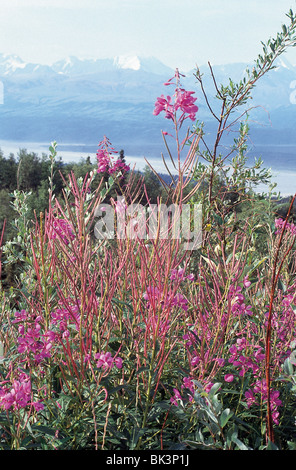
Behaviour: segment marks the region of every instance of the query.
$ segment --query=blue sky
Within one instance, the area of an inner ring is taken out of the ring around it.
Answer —
[[[296,0],[290,0],[171,0],[0,0],[0,52],[8,54],[16,54],[26,61],[48,64],[71,55],[83,58],[103,58],[126,55],[154,56],[173,68],[178,67],[184,72],[209,61],[213,64],[219,64],[235,62],[247,62],[251,64],[261,51],[261,40],[265,42],[281,29],[281,24],[290,22],[285,15],[291,7],[296,12]],[[296,48],[292,48],[286,56],[292,63],[296,65]]]

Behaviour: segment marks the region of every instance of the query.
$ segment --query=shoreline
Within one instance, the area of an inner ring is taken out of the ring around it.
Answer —
[[[296,161],[292,152],[285,156],[285,151],[289,148],[296,149],[296,146],[279,146],[279,151],[276,166],[272,166],[273,161],[275,161],[274,154],[267,153],[270,155],[270,160],[261,156],[263,163],[262,168],[270,168],[272,172],[272,181],[277,183],[274,192],[280,192],[282,198],[296,194]],[[96,162],[96,157],[97,145],[88,145],[81,143],[65,143],[57,145],[57,158],[62,158],[63,163],[77,163],[81,160],[90,156],[92,164]],[[31,142],[13,142],[5,140],[0,141],[0,149],[3,153],[4,157],[7,159],[12,152],[16,158],[20,149],[25,149],[29,152],[37,153],[40,157],[44,154],[49,155],[49,147],[51,143]],[[158,158],[154,156],[138,155],[136,156],[125,153],[125,159],[130,165],[131,169],[142,171],[147,165],[147,161],[152,165],[154,169],[160,173],[167,173],[160,154]],[[257,192],[268,192],[268,185],[261,185],[253,189]],[[253,160],[255,156],[253,148],[249,155],[249,159]],[[168,164],[170,171],[173,171],[168,158],[165,162]],[[264,148],[258,145],[258,150]],[[285,166],[278,163],[283,163],[285,159]],[[259,150],[258,157],[262,153]]]

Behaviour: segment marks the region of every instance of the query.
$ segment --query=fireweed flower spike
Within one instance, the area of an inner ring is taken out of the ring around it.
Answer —
[[[169,79],[164,85],[175,85],[175,92],[172,99],[172,97],[168,95],[166,98],[163,94],[156,100],[153,114],[156,116],[163,112],[165,113],[165,118],[170,119],[177,123],[180,128],[185,119],[189,118],[193,121],[195,120],[198,109],[197,105],[194,104],[197,98],[193,97],[194,93],[193,91],[187,91],[183,88],[181,88],[180,81],[180,74],[177,68],[176,71],[175,76]],[[181,115],[177,118],[177,111],[181,111]],[[173,82],[174,78],[177,81]]]
[[[104,172],[109,170],[111,163],[112,154],[117,153],[111,145],[111,144],[109,140],[105,135],[103,139],[98,145],[98,150],[96,156],[97,156],[98,168],[98,173]]]
[[[113,162],[114,157],[113,155],[119,153],[112,147],[108,137],[104,136],[103,140],[99,143],[97,153],[96,152],[98,167],[97,172],[102,173],[106,172],[110,175],[120,172],[123,174],[130,170],[130,166],[126,164],[119,157],[116,162]]]
[[[0,408],[7,410],[11,409],[17,410],[32,405],[37,412],[42,410],[45,406],[40,402],[31,402],[31,397],[32,391],[30,378],[25,374],[20,374],[17,378],[13,379],[10,384],[6,381],[0,383]]]

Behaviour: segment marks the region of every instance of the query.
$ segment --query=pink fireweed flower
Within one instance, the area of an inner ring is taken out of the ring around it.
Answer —
[[[230,346],[229,351],[231,354],[236,354],[237,353],[237,349],[235,345],[231,345],[233,346]]]
[[[229,383],[230,381],[231,383],[234,379],[234,375],[232,374],[227,374],[224,376],[224,380]]]
[[[21,312],[15,312],[14,316],[15,318],[16,319],[12,320],[12,323],[16,323],[23,322],[29,318],[29,316],[25,310],[23,309],[22,308]]]
[[[176,406],[178,406],[178,401],[182,401],[182,397],[178,389],[174,388],[173,390],[174,394],[175,395],[170,398],[170,402],[174,404]]]
[[[116,201],[112,199],[113,204],[114,202],[115,208],[115,212],[120,215],[125,215],[125,212],[128,206],[127,205],[123,200],[120,200]]]
[[[280,218],[276,218],[275,221],[275,227],[278,228],[282,228],[283,224],[284,224],[284,220]]]
[[[272,418],[273,422],[277,425],[279,424],[279,419],[278,419],[280,415],[281,414],[277,411],[273,412],[272,413]]]
[[[241,337],[243,338],[238,338],[236,341],[237,347],[239,351],[245,349],[249,344],[249,342],[245,339],[247,338]]]
[[[114,367],[113,366],[113,360],[112,356],[110,352],[106,352],[108,353],[99,353],[95,355],[95,359],[97,359],[97,367],[99,368],[101,367],[105,369]]]
[[[58,341],[58,337],[57,333],[51,330],[47,330],[47,332],[43,334],[43,337],[47,339],[47,341],[51,343],[52,344]]]
[[[0,382],[0,406],[6,410],[12,409],[13,410],[18,410],[27,406],[33,406],[37,412],[45,408],[42,402],[31,401],[32,395],[32,390],[30,378],[25,374],[21,374],[9,383],[9,381]]]
[[[175,105],[175,110],[181,109],[181,110],[184,114],[188,114],[189,118],[194,121],[195,119],[196,114],[198,110],[198,107],[194,104],[197,99],[192,96],[195,93],[192,91],[185,91],[177,90],[177,95]]]
[[[239,295],[241,293],[242,289],[240,286],[237,286],[233,283],[235,283],[236,279],[232,279],[233,284],[230,285],[229,290],[229,295],[234,297]]]
[[[174,106],[171,104],[172,100],[170,96],[166,96],[168,97],[166,99],[163,94],[161,97],[158,97],[155,106],[153,113],[156,116],[160,114],[160,112],[164,111],[165,113],[165,118],[174,120]]]
[[[65,339],[69,338],[70,337],[70,333],[69,330],[65,330],[62,334],[62,338]]]
[[[69,303],[68,308],[57,308],[51,312],[51,326],[58,326],[61,334],[63,334],[68,328],[69,324],[74,323],[77,331],[79,329],[80,319],[80,312],[79,305],[70,305]]]
[[[150,304],[154,304],[155,302],[155,300],[159,302],[161,301],[162,294],[161,290],[157,287],[153,287],[148,286],[146,291],[143,295],[143,298]]]
[[[245,298],[243,294],[241,294],[241,289],[242,288],[239,287],[230,289],[229,290],[230,295],[233,295],[232,301],[232,305],[231,309],[235,316],[236,315],[252,315],[252,308],[250,305],[246,306],[245,302]]]
[[[188,310],[188,301],[182,294],[178,293],[177,293],[174,297],[172,301],[172,305],[179,307],[186,311]]]
[[[293,235],[296,235],[296,227],[294,223],[291,223],[287,222],[286,225],[285,224],[285,222],[286,221],[280,218],[276,218],[278,219],[275,219],[275,228],[277,228],[276,232],[275,233],[276,235],[281,233],[282,229],[283,231],[284,226],[285,225],[285,228],[285,229]]]
[[[265,379],[262,380],[258,380],[255,382],[253,390],[246,391],[245,395],[247,402],[248,408],[254,405],[259,405],[262,401],[267,402],[267,388]],[[282,406],[282,402],[279,398],[280,393],[276,390],[270,390],[270,400],[272,415],[272,419],[275,424],[279,424],[279,414],[278,407]],[[257,400],[255,394],[259,395],[260,398]]]
[[[55,219],[53,223],[53,228],[54,230],[52,234],[52,239],[56,239],[58,237],[57,236],[61,238],[65,244],[69,244],[70,240],[74,240],[75,239],[75,235],[71,226],[70,225],[66,220],[62,219]]]
[[[255,404],[258,404],[256,400],[256,398],[252,390],[249,390],[245,392],[245,395],[247,403],[248,408]]]
[[[195,387],[193,382],[191,378],[187,377],[184,377],[183,380],[183,385],[182,383],[181,388],[182,390],[186,389],[190,391],[190,393],[187,392],[188,401],[193,402],[193,395],[195,391]]]
[[[194,274],[190,274],[187,276],[185,276],[185,270],[184,268],[180,268],[177,270],[178,269],[173,269],[171,272],[170,280],[183,280],[187,279],[191,281],[195,280],[194,279]]]
[[[244,287],[247,288],[251,285],[251,283],[248,278],[248,276],[245,276],[243,282]]]
[[[117,368],[120,369],[121,369],[123,365],[123,361],[122,358],[118,357],[117,356],[114,360],[114,362]]]
[[[108,368],[112,369],[114,365],[119,369],[122,368],[123,363],[122,358],[119,357],[113,358],[110,352],[105,352],[107,353],[99,353],[95,354],[95,359],[97,360],[97,364],[96,364],[98,368],[108,369]]]
[[[98,173],[102,173],[108,170],[111,162],[111,160],[107,150],[105,149],[99,149],[97,152],[96,156],[97,156],[98,167],[97,171]]]
[[[35,411],[39,412],[37,411],[42,411],[44,408],[44,404],[41,402],[33,402],[32,404],[35,410]]]
[[[110,142],[105,135],[104,138],[99,144],[98,149],[96,154],[98,166],[97,172],[102,173],[106,172],[110,175],[121,172],[123,178],[124,174],[130,170],[130,166],[124,163],[124,161],[119,158],[118,157],[117,161],[113,164],[114,154],[119,153],[112,147]]]
[[[35,361],[38,363],[42,362],[45,359],[51,357],[51,353],[52,343],[48,340],[48,336],[41,334],[41,326],[37,323],[35,327],[36,328],[30,327],[25,331],[24,327],[18,330],[21,335],[17,340],[18,346],[18,351],[20,354],[33,355]]]
[[[119,172],[121,172],[122,173],[122,177],[124,176],[123,173],[129,172],[128,171],[130,170],[130,166],[124,163],[122,160],[119,159],[115,162],[114,166],[109,169],[109,174],[113,174]]]
[[[292,295],[288,295],[283,298],[282,305],[286,307],[289,307],[294,300],[294,296]]]
[[[185,340],[185,343],[187,347],[191,346],[200,340],[199,339],[197,332],[198,331],[193,330],[194,331],[190,331],[181,337]]]
[[[183,280],[185,276],[185,269],[181,268],[177,269],[173,269],[171,273],[170,279],[172,280],[176,280],[179,279]]]
[[[174,77],[170,78],[164,85],[175,85],[174,102],[172,100],[171,96],[165,97],[162,93],[161,97],[158,97],[156,101],[153,113],[156,116],[163,112],[165,113],[165,118],[175,121],[177,115],[177,111],[181,111],[181,115],[178,119],[178,124],[181,126],[184,120],[188,118],[192,120],[195,120],[198,107],[194,104],[197,98],[193,97],[194,91],[187,91],[180,86],[180,75],[181,75],[177,69]],[[171,81],[175,78],[176,82]]]
[[[148,286],[146,291],[143,295],[143,297],[147,302],[148,306],[155,308],[161,305],[163,308],[168,307],[174,306],[179,307],[186,311],[188,310],[188,301],[182,294],[178,293],[174,295],[170,292],[166,294],[162,291],[162,285],[161,288]]]
[[[24,378],[20,377],[19,379],[13,381],[10,388],[4,386],[3,388],[0,383],[0,404],[6,411],[12,407],[14,409],[18,409],[26,407],[30,403],[31,395],[31,383],[29,378]]]
[[[183,385],[181,387],[182,389],[186,388],[190,390],[192,394],[193,392],[194,394],[195,387],[193,381],[190,377],[184,377],[183,380]]]
[[[217,358],[215,359],[219,366],[222,367],[224,366],[226,361],[225,360],[224,358]]]
[[[194,367],[198,366],[200,362],[200,358],[199,356],[195,356],[191,361],[191,366]]]
[[[291,234],[296,235],[296,227],[294,223],[291,223],[290,226],[290,230]]]
[[[206,393],[209,393],[211,390],[214,384],[215,383],[210,382],[204,386],[204,389]]]

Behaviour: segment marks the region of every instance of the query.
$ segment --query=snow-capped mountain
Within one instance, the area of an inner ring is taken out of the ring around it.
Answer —
[[[0,77],[11,77],[20,75],[26,77],[31,76],[31,78],[35,78],[38,76],[47,74],[51,75],[55,74],[53,70],[50,66],[46,65],[37,64],[29,63],[24,62],[21,58],[16,55],[8,55],[0,54]]]
[[[51,65],[44,65],[24,62],[21,58],[16,55],[6,55],[0,53],[0,76],[29,75],[33,78],[41,73],[56,74],[72,76],[81,76],[99,74],[123,70],[142,71],[158,75],[169,74],[173,73],[172,69],[153,57],[125,56],[117,56],[113,58],[101,59],[81,59],[74,56],[70,56],[66,58],[56,62]]]
[[[103,73],[121,70],[144,71],[150,73],[161,75],[165,73],[171,73],[172,69],[166,66],[156,59],[152,57],[145,58],[127,55],[125,56],[117,56],[113,58],[101,59],[81,59],[71,56],[57,62],[52,65],[52,69],[59,74],[65,74],[74,76],[81,75],[79,76]]]
[[[142,71],[158,75],[163,75],[167,74],[169,75],[174,73],[173,69],[165,65],[157,59],[153,57],[144,57],[146,58],[135,56],[119,56],[114,58],[113,65],[120,69],[142,70]]]
[[[0,73],[1,75],[15,72],[15,70],[19,69],[23,69],[26,65],[27,64],[21,60],[17,55],[11,55],[1,54],[0,52]]]
[[[52,65],[52,69],[57,73],[75,76],[80,75],[85,75],[99,73],[112,70],[113,68],[113,59],[103,59],[99,60],[93,59],[81,59],[71,56],[56,62]]]
[[[159,95],[172,93],[173,89],[162,84],[174,75],[174,70],[153,57],[124,56],[102,59],[82,59],[72,56],[56,62],[50,65],[27,63],[17,56],[0,54],[0,81],[2,82],[3,98],[0,102],[0,149],[2,140],[77,142],[95,143],[106,134],[112,141],[127,142],[135,142],[140,146],[161,140],[160,133],[161,128],[168,130],[170,123],[161,116],[153,116],[154,102]],[[252,126],[262,142],[268,139],[283,139],[287,142],[293,140],[296,123],[296,67],[289,63],[284,55],[279,57],[277,67],[260,80],[253,91],[252,110]],[[195,91],[199,108],[198,119],[207,123],[209,128],[214,125],[212,117],[203,100],[203,95],[192,70],[181,80],[186,89]],[[235,81],[241,79],[248,64],[213,65],[216,82],[228,86],[230,77]],[[214,99],[215,91],[208,67],[204,66],[200,68],[203,74],[204,86],[212,103],[218,102]],[[291,98],[294,91],[294,103]]]

